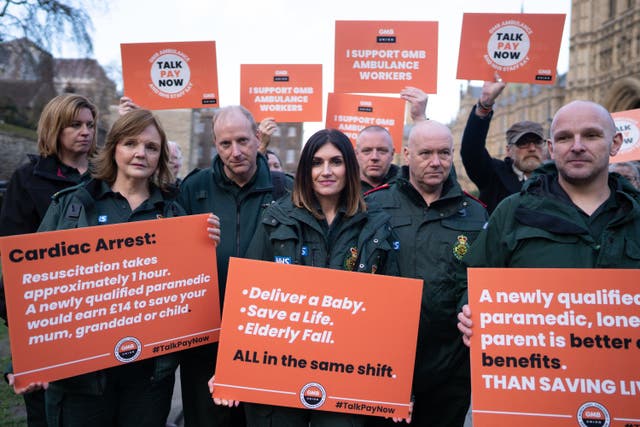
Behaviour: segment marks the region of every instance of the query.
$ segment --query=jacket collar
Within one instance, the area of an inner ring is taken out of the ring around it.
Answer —
[[[215,156],[212,162],[212,169],[214,177],[214,181],[220,186],[228,190],[236,189],[236,191],[272,191],[271,175],[269,170],[267,161],[265,156],[259,153],[258,153],[256,161],[257,161],[257,168],[255,174],[247,184],[242,187],[240,187],[232,180],[228,177],[224,171],[224,165],[218,155]]]

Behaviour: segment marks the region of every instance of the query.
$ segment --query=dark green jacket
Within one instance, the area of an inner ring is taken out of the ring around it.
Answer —
[[[413,386],[415,391],[429,391],[446,381],[454,374],[468,376],[468,351],[463,344],[456,326],[458,309],[466,299],[466,270],[462,260],[471,244],[476,238],[486,221],[487,215],[483,205],[462,191],[452,172],[444,184],[440,199],[428,205],[407,179],[408,169],[403,167],[403,178],[399,178],[394,185],[374,191],[368,195],[367,202],[375,202],[391,215],[391,225],[399,241],[398,260],[401,277],[422,279],[424,283]]]
[[[156,187],[152,187],[150,197],[132,212],[128,208],[123,211],[116,212],[115,206],[123,202],[127,203],[123,197],[112,192],[105,182],[91,179],[89,182],[63,190],[55,194],[38,231],[51,231],[113,223],[138,221],[156,219],[160,216],[165,217],[181,216],[186,213],[173,199],[175,195],[165,193]],[[53,382],[49,385],[52,391],[70,392],[100,395],[106,386],[106,376],[105,369]],[[154,363],[154,378],[161,380],[174,373],[179,361],[174,353],[133,363],[135,364]],[[128,221],[116,221],[116,219],[128,215]],[[116,204],[112,203],[115,199]]]
[[[613,219],[607,224],[598,242],[592,237],[585,222],[585,218],[574,205],[559,199],[549,192],[549,186],[559,178],[554,164],[550,163],[537,170],[538,174],[526,183],[521,192],[506,199],[497,207],[491,217],[487,228],[472,247],[466,262],[470,267],[563,268],[640,268],[640,195],[632,186],[615,174],[609,174],[609,185],[613,192],[618,206]]]
[[[188,214],[213,213],[220,217],[221,233],[221,238],[216,250],[217,260],[218,281],[221,303],[223,300],[228,268],[229,257],[244,257],[250,242],[256,231],[257,226],[265,210],[273,201],[273,187],[270,173],[266,159],[261,155],[257,155],[257,170],[251,181],[242,187],[238,186],[225,175],[222,162],[217,155],[213,160],[212,167],[206,169],[193,171],[183,180],[178,201],[185,209]]]
[[[390,217],[380,210],[373,208],[365,212],[360,212],[352,217],[339,219],[329,239],[319,220],[306,209],[295,207],[290,198],[285,198],[267,209],[249,249],[246,254],[247,258],[285,263],[328,268],[340,270],[397,275],[397,266],[393,246],[393,239],[388,221]]]
[[[383,179],[382,185],[387,184],[393,184],[401,174],[401,170],[400,167],[394,164],[391,164],[389,169],[387,173]],[[375,188],[368,183],[361,179],[361,190],[363,194],[368,192]]]

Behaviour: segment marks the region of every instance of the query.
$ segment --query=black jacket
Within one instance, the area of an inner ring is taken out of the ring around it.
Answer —
[[[491,214],[500,201],[510,195],[519,192],[523,185],[513,170],[513,160],[507,156],[504,160],[492,158],[486,148],[486,140],[493,112],[484,118],[475,115],[476,107],[473,106],[463,134],[461,145],[461,156],[463,164],[470,179],[475,183],[479,190],[479,198],[486,206],[487,212]]]
[[[29,162],[19,167],[13,174],[7,188],[0,215],[0,236],[32,233],[36,231],[51,201],[51,197],[58,191],[80,183],[84,176],[76,169],[62,164],[55,156],[41,157],[34,155],[29,155]]]

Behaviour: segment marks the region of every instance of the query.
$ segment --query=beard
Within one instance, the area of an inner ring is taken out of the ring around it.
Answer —
[[[530,173],[539,167],[542,163],[542,158],[535,156],[528,156],[518,161],[514,162],[516,167],[520,170],[525,173]]]

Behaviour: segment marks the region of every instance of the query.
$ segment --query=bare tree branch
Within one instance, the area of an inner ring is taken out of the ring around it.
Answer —
[[[91,34],[93,28],[91,20],[85,9],[87,2],[81,3],[70,0],[0,0],[0,15],[2,22],[0,29],[0,41],[18,37],[26,37],[42,47],[50,51],[55,48],[65,45],[73,45],[82,53],[89,56],[93,53],[93,44]]]

